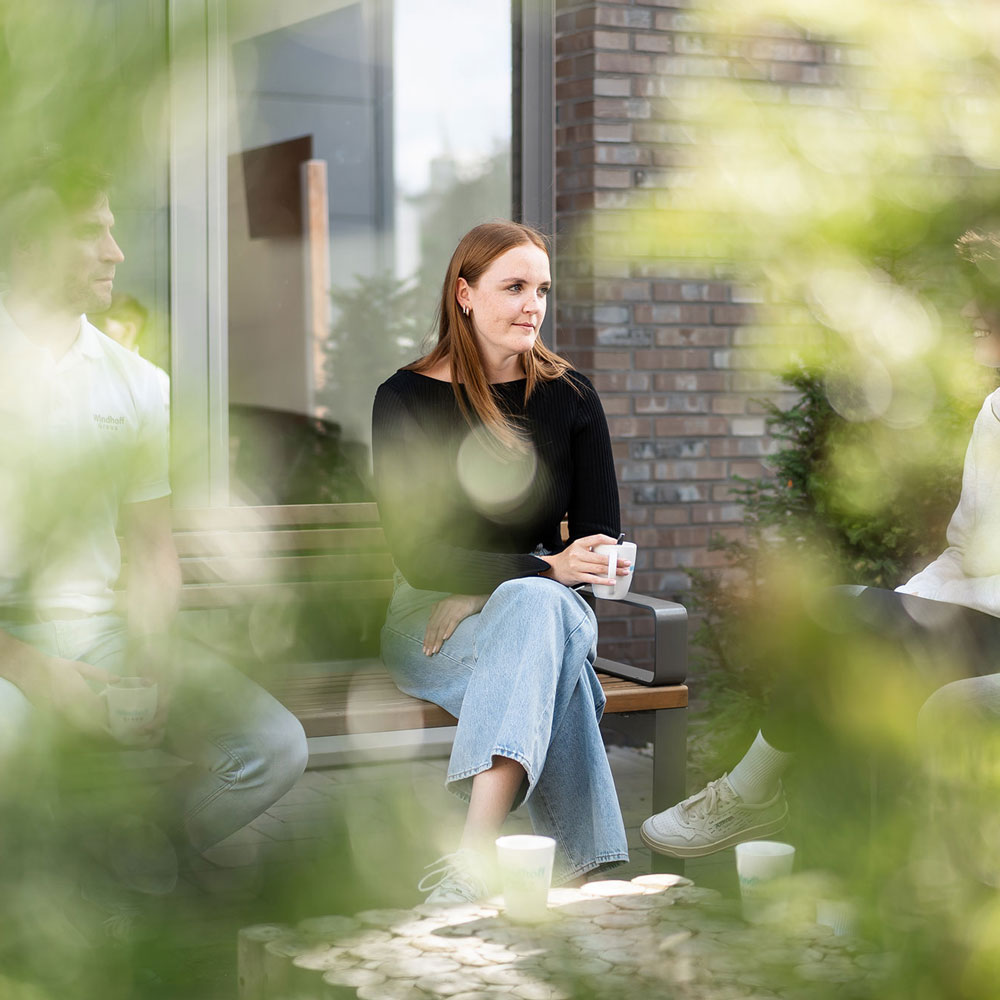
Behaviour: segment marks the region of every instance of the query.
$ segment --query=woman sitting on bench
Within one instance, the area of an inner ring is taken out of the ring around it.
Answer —
[[[460,241],[446,272],[439,309],[439,341],[429,354],[390,377],[377,391],[373,415],[374,470],[381,517],[397,569],[393,596],[382,635],[382,658],[401,691],[440,705],[459,719],[446,782],[469,806],[460,848],[440,859],[419,886],[433,903],[474,901],[489,894],[493,841],[510,810],[524,801],[536,832],[556,839],[555,883],[628,860],[623,822],[599,727],[605,697],[595,673],[596,620],[574,585],[607,582],[607,561],[591,547],[617,541],[620,514],[610,441],[602,406],[591,384],[539,341],[551,278],[546,244],[540,233],[514,222],[478,225]],[[560,540],[560,522],[568,512],[570,542]]]

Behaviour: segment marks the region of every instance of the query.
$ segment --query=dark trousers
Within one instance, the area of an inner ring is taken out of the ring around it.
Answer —
[[[909,669],[914,694],[924,698],[951,680],[1000,672],[1000,618],[967,608],[877,588],[832,588],[827,628],[845,637],[844,647],[850,646],[846,637],[879,639],[884,645],[886,658]],[[794,664],[777,682],[761,731],[769,745],[787,752],[797,751],[826,716],[831,687],[837,688],[825,672],[838,669],[835,657],[819,657],[817,663]],[[855,697],[865,698],[863,676]],[[832,635],[829,640],[835,649],[839,640]],[[851,648],[845,648],[844,659],[851,656]]]

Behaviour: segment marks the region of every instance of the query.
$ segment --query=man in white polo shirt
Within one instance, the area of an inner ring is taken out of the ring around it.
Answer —
[[[160,706],[148,738],[191,763],[183,775],[175,826],[200,853],[251,821],[287,791],[302,773],[306,758],[305,738],[298,720],[259,686],[197,646],[179,644],[171,635],[181,581],[169,517],[168,417],[155,367],[98,331],[82,313],[108,308],[116,267],[125,259],[112,234],[113,219],[102,177],[81,166],[52,162],[33,166],[30,179],[4,201],[7,283],[0,301],[0,768],[11,761],[54,722],[57,728],[99,734],[105,730],[106,707],[98,692],[114,674],[145,674],[159,682]],[[121,569],[117,529],[125,538],[128,556],[126,609],[122,616],[113,589]]]

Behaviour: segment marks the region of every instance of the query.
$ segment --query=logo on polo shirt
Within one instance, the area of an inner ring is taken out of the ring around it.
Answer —
[[[103,429],[115,431],[126,425],[126,418],[123,416],[116,416],[99,414],[95,413],[93,417],[94,422]]]

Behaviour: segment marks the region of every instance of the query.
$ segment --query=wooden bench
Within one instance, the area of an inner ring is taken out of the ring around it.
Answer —
[[[267,686],[301,721],[308,737],[385,733],[454,725],[456,720],[439,707],[398,692],[378,658],[379,631],[392,590],[392,563],[373,503],[183,509],[174,511],[174,533],[183,573],[182,606],[186,616],[202,618],[192,626],[226,645],[230,656]],[[663,809],[684,797],[686,761],[686,611],[681,605],[632,594],[627,602],[652,618],[654,662],[644,667],[598,658],[596,665],[607,700],[605,713],[653,713],[654,771],[652,797],[653,810]],[[600,609],[606,602],[584,595]]]

